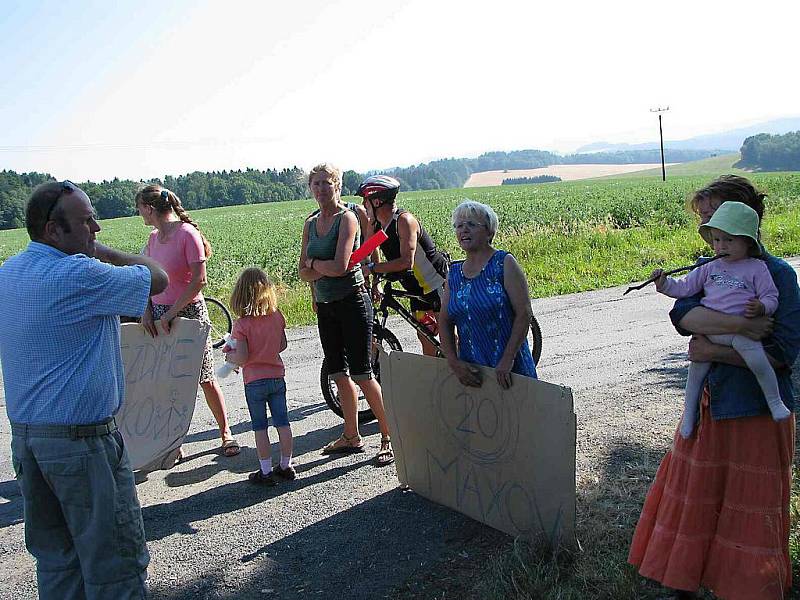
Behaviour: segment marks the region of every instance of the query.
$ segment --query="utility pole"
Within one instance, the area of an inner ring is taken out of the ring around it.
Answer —
[[[658,113],[659,126],[660,142],[661,155],[662,173],[662,181],[666,181],[665,163],[664,148],[663,136],[662,123],[662,113],[669,110],[669,106],[664,108],[660,108],[650,109],[650,112],[654,113]]]

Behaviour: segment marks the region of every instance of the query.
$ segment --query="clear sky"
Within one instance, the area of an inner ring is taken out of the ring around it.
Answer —
[[[121,178],[143,179],[200,170],[303,167],[326,161],[360,171],[413,164],[437,158],[471,156],[487,151],[532,148],[568,151],[592,141],[639,142],[657,140],[657,119],[648,109],[669,105],[664,121],[666,139],[678,139],[800,113],[796,27],[800,19],[800,1],[676,0],[669,2],[618,1],[394,0],[129,1],[61,1],[1,0],[0,13],[0,169],[46,172],[73,180]]]

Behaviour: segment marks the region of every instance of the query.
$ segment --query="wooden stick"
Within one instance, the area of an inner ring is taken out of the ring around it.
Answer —
[[[728,254],[722,254],[703,260],[701,260],[691,265],[676,268],[665,272],[664,275],[668,276],[685,271],[689,271],[708,263],[712,262],[720,258],[728,256]],[[623,294],[624,295],[634,290],[639,290],[651,283],[655,282],[657,278],[652,277],[639,285],[629,287]]]

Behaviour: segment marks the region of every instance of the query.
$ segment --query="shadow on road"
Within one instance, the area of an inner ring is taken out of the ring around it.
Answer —
[[[320,402],[313,404],[305,404],[289,411],[288,414],[290,422],[300,421],[310,415],[327,409],[325,402]],[[190,443],[213,440],[219,438],[219,430],[215,428],[204,431],[188,434],[185,438],[185,443]],[[230,429],[235,436],[252,432],[249,420],[235,424]]]
[[[664,358],[662,364],[658,367],[651,368],[644,371],[646,373],[652,373],[660,376],[661,380],[659,384],[669,388],[674,388],[683,390],[685,387],[688,368],[689,363],[686,352],[668,353]]]
[[[240,454],[234,457],[224,457],[218,449],[208,450],[195,454],[187,455],[182,461],[180,470],[170,472],[165,477],[165,483],[171,487],[177,487],[194,484],[204,481],[223,471],[243,474],[254,470],[258,464],[258,457],[254,447],[245,445],[244,439],[239,439],[242,449]],[[327,443],[335,439],[341,431],[341,425],[310,431],[302,435],[294,437],[293,444],[295,457],[322,449]],[[213,453],[219,453],[212,460],[212,464],[205,464],[194,469],[184,470],[183,465],[190,465],[192,460]],[[377,421],[359,427],[363,436],[372,435],[378,431]],[[311,468],[308,463],[300,463],[297,468],[298,474]],[[271,427],[271,436],[274,452],[277,444],[277,435]],[[331,458],[323,458],[320,462],[327,462]],[[247,442],[254,444],[252,438]],[[249,424],[245,423],[250,433]]]
[[[273,488],[252,485],[244,475],[258,464],[254,449],[248,449],[247,461],[243,460],[239,461],[242,455],[235,457],[243,475],[241,481],[214,487],[180,500],[144,507],[142,511],[145,518],[148,542],[161,539],[174,533],[191,534],[196,532],[189,523],[207,519],[217,515],[233,512],[262,502],[285,492],[294,492],[338,477],[358,468],[374,468],[372,455],[365,454],[363,460],[332,467],[309,475],[318,466],[336,461],[331,457],[323,457],[310,463],[303,464],[297,469],[300,476],[296,481],[283,483]],[[193,470],[183,473],[170,473],[167,477],[173,479],[171,485],[184,485],[194,482],[196,475]],[[202,475],[208,475],[208,469],[201,467]]]
[[[403,492],[398,488],[373,498],[238,558],[240,564],[248,566],[249,577],[244,581],[220,583],[221,573],[212,571],[177,589],[153,583],[150,588],[152,598],[167,600],[201,597],[218,599],[277,598],[287,599],[314,598],[364,599],[385,597],[387,593],[417,572],[431,569],[442,560],[443,555],[453,554],[471,539],[487,534],[493,539],[508,541],[508,537],[447,508],[428,501],[412,492]]]

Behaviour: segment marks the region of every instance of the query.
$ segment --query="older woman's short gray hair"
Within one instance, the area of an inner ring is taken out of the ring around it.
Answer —
[[[468,199],[461,202],[454,210],[452,214],[452,221],[454,228],[457,222],[467,219],[473,219],[480,222],[487,228],[491,241],[494,237],[497,231],[499,222],[498,217],[494,210],[488,205]]]

